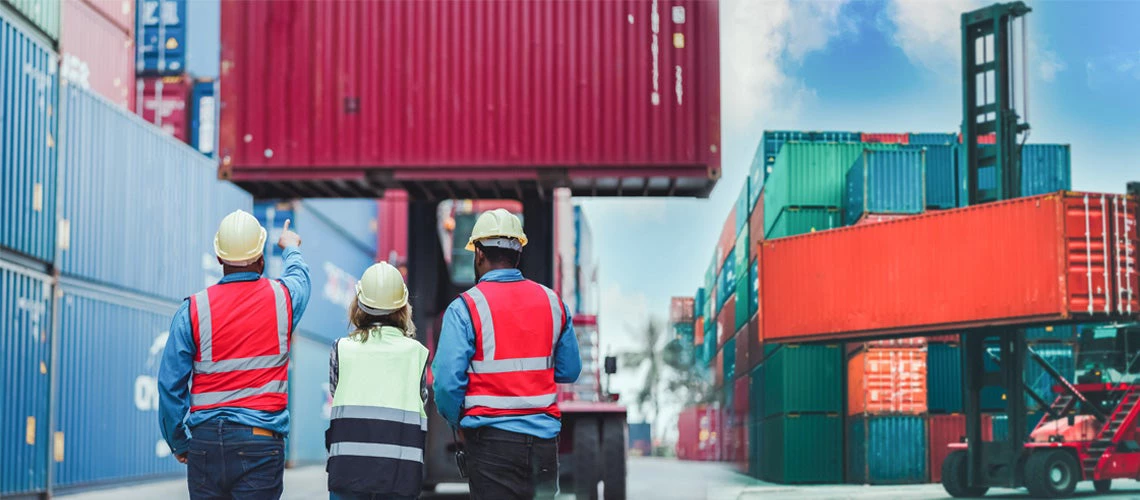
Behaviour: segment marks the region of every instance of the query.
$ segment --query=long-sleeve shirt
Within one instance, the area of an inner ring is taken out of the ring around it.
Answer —
[[[475,333],[470,313],[462,298],[456,298],[445,311],[440,335],[432,365],[434,398],[438,411],[453,427],[474,428],[489,426],[503,430],[531,435],[543,439],[554,438],[561,430],[561,420],[546,414],[492,417],[478,416],[461,416],[464,401],[469,379],[467,372],[471,360],[475,352]],[[554,378],[557,383],[571,383],[576,381],[581,371],[579,347],[568,313],[567,320],[559,340],[554,349]],[[483,276],[480,281],[499,282],[516,282],[524,279],[520,271],[516,269],[492,270]]]
[[[261,428],[287,436],[289,428],[289,414],[287,409],[279,412],[268,412],[239,408],[223,407],[190,413],[189,386],[197,346],[194,340],[189,310],[189,300],[185,300],[173,318],[158,375],[160,429],[165,440],[175,455],[183,453],[189,448],[189,429],[209,420],[219,419],[238,424]],[[292,307],[292,330],[296,328],[307,306],[311,292],[310,270],[297,247],[288,247],[283,250],[284,272],[280,280],[289,293]],[[229,274],[222,278],[218,284],[261,279],[261,275],[251,272]]]

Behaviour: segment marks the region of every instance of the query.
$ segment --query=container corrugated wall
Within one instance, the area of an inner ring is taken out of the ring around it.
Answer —
[[[1052,192],[1072,189],[1071,168],[1071,150],[1069,145],[1049,144],[1027,144],[1022,147],[1021,156],[1022,181],[1021,186],[1021,196],[1030,196]]]
[[[770,417],[763,422],[764,432],[763,480],[785,484],[838,483],[843,481],[843,419],[838,415],[806,414]]]
[[[917,214],[924,211],[926,205],[925,198],[925,152],[912,150],[884,151],[865,150],[854,162],[846,174],[846,188],[843,203],[846,214],[845,224],[855,224],[864,214],[875,213]]]
[[[48,455],[50,435],[48,412],[49,408],[51,345],[51,277],[0,260],[0,391],[4,401],[0,408],[0,496],[40,492],[46,490]]]
[[[5,200],[0,205],[0,246],[43,261],[55,260],[56,212],[58,101],[58,59],[51,49],[32,36],[0,10],[0,199]],[[40,10],[59,3],[31,1],[16,3],[29,8],[42,4]]]
[[[775,351],[765,361],[765,379],[764,404],[766,416],[794,413],[823,412],[839,414],[843,411],[843,350],[838,344],[822,345],[787,345]]]
[[[953,145],[958,143],[957,133],[910,133],[908,144],[913,146],[916,145],[922,146],[945,145]]]
[[[289,370],[290,388],[289,394],[290,430],[287,454],[289,462],[294,465],[323,463],[327,458],[325,443],[325,432],[328,428],[331,399],[329,380],[329,359],[332,343],[323,339],[314,339],[304,335],[294,335],[292,339]]]
[[[2,0],[29,20],[45,35],[53,40],[57,40],[59,36],[62,0]]]
[[[903,149],[919,149],[925,151],[925,207],[933,209],[948,209],[957,207],[959,194],[961,192],[958,175],[958,148],[956,144],[940,145],[907,146]]]
[[[772,239],[788,237],[836,228],[841,226],[841,215],[838,208],[788,208],[780,211],[772,226],[765,236],[766,239]]]
[[[927,353],[925,349],[909,347],[890,347],[876,348],[872,347],[857,352],[848,362],[847,391],[848,415],[896,413],[907,414],[920,414],[927,412]]]
[[[158,426],[158,401],[157,376],[176,303],[151,300],[138,295],[128,295],[106,287],[96,287],[73,279],[61,282],[59,341],[57,426],[54,447],[54,483],[58,488],[135,480],[157,476],[185,474],[185,467],[172,458]],[[113,450],[113,459],[108,458],[108,450]]]
[[[1053,325],[1051,326],[1035,327],[1025,329],[1025,334],[1026,340],[1031,342],[1040,341],[1067,341],[1071,342],[1076,340],[1078,330],[1086,329],[1088,327],[1078,327],[1071,325]]]
[[[214,164],[188,146],[169,137],[132,114],[87,91],[65,84],[62,123],[63,156],[60,174],[61,217],[60,240],[60,269],[64,274],[171,300],[179,300],[217,281],[223,275],[214,255],[213,240],[219,223],[226,214],[238,209],[252,211],[252,196],[233,185],[217,179]],[[158,269],[162,272],[140,272]]]
[[[913,484],[926,482],[928,473],[927,466],[928,455],[926,422],[923,416],[907,415],[884,415],[849,418],[847,456],[847,482],[859,484]]]
[[[963,404],[960,349],[958,345],[932,343],[927,346],[927,391],[929,411],[933,413],[952,413],[962,411]]]
[[[63,0],[63,27],[59,45],[62,58],[61,77],[75,85],[90,89],[127,110],[134,110],[135,90],[133,22],[125,29],[106,17],[95,6],[109,7],[111,2],[104,0],[93,5],[87,0]]]
[[[940,482],[942,464],[950,453],[949,444],[954,443],[960,443],[965,436],[965,417],[961,414],[950,414],[948,415],[929,415],[928,420],[928,450],[929,454],[928,465],[930,481],[935,483]]]

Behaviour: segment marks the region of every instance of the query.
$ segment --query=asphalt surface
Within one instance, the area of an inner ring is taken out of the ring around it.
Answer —
[[[650,499],[673,500],[750,500],[819,498],[824,499],[949,499],[940,485],[874,486],[846,485],[789,486],[761,482],[737,473],[727,464],[699,462],[687,462],[661,458],[630,458],[627,499],[634,500]],[[132,499],[181,500],[189,499],[184,478],[173,479],[57,496],[71,500],[109,500]],[[286,471],[283,500],[301,500],[327,498],[323,465],[290,469]],[[1140,483],[1133,481],[1115,481],[1112,495],[1095,496],[1091,483],[1081,483],[1076,496],[1080,498],[1140,498]],[[420,497],[426,500],[464,500],[468,498],[466,484],[443,484],[438,491]],[[1030,498],[1025,490],[993,490],[986,498]],[[558,500],[573,500],[576,496],[563,493]]]

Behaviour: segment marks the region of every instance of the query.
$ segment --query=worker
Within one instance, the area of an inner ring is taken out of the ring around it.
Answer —
[[[160,429],[176,460],[187,465],[190,499],[280,499],[284,468],[284,438],[289,432],[288,391],[288,364],[291,335],[306,308],[310,295],[310,272],[300,253],[301,237],[289,230],[290,221],[286,221],[277,243],[283,251],[284,273],[280,280],[263,279],[266,231],[250,213],[239,210],[224,217],[214,239],[215,254],[225,273],[220,282],[186,299],[174,316],[158,375]]]
[[[427,428],[425,370],[429,351],[416,339],[411,306],[408,301],[408,291],[400,271],[385,261],[367,268],[356,287],[356,299],[350,307],[350,322],[354,331],[334,344],[330,357],[330,390],[333,396],[329,428],[326,434],[328,484],[331,500],[401,500],[418,498],[423,480],[423,454]]]
[[[468,475],[473,500],[551,498],[558,492],[557,438],[561,429],[556,383],[573,383],[581,372],[579,348],[566,307],[551,289],[524,278],[517,268],[527,239],[519,219],[506,210],[498,209],[480,214],[465,249],[474,252],[474,265],[477,284],[451,303],[444,314],[438,347],[432,365],[434,396],[439,412],[453,428],[461,428],[465,459],[457,458],[462,472]]]

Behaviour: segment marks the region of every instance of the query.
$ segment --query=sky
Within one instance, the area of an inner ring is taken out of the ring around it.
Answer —
[[[899,0],[851,1],[720,0],[722,177],[708,199],[586,199],[581,202],[593,228],[603,306],[599,315],[604,346],[617,352],[636,343],[633,331],[651,315],[664,320],[670,296],[692,296],[702,282],[723,222],[739,195],[762,130],[843,130],[889,132],[955,132],[961,120],[960,14],[986,4],[970,0]],[[1065,143],[1072,145],[1074,189],[1123,193],[1126,181],[1140,179],[1140,34],[1133,25],[1140,16],[1139,2],[1085,1],[1029,1],[1033,12],[1027,16],[1030,142]],[[615,388],[627,388],[632,378],[627,376]]]

